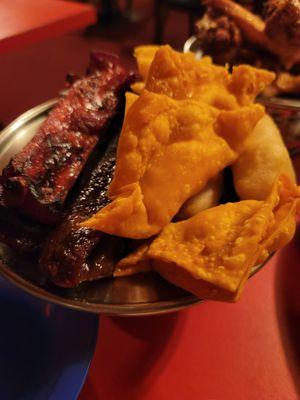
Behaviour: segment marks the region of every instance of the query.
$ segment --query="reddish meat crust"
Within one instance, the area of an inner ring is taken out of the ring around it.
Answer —
[[[20,153],[14,156],[3,172],[2,180],[4,188],[4,197],[7,205],[15,207],[21,212],[31,217],[33,220],[48,224],[55,224],[59,219],[61,210],[69,192],[83,168],[88,158],[100,139],[102,139],[105,131],[110,121],[117,113],[120,103],[120,93],[126,86],[131,77],[116,57],[101,57],[98,53],[98,65],[93,65],[88,76],[75,82],[66,95],[52,111],[35,136]]]

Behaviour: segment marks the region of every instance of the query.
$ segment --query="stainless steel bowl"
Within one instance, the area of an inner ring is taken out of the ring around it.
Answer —
[[[108,278],[82,284],[76,289],[62,289],[52,285],[44,286],[40,284],[42,280],[35,260],[24,256],[20,257],[0,242],[0,273],[14,284],[35,296],[51,302],[75,309],[89,312],[131,316],[160,314],[182,309],[192,305],[199,304],[202,300],[171,284],[154,272],[119,278]],[[12,156],[23,148],[26,143],[31,139],[57,100],[51,100],[32,109],[22,115],[0,133],[0,173]],[[252,274],[256,273],[263,265],[254,268]]]

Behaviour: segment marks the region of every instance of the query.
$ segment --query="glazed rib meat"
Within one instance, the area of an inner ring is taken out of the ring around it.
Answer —
[[[41,237],[44,237],[47,233],[47,227],[27,222],[22,219],[11,209],[6,205],[3,196],[3,188],[0,184],[0,241],[6,244],[13,249],[20,252],[31,253],[35,253],[40,249],[41,241]]]
[[[132,75],[128,73],[120,63],[118,57],[100,53],[93,55],[91,64],[87,76],[76,81],[65,96],[51,112],[34,137],[21,152],[14,156],[3,172],[2,179],[6,204],[15,208],[20,212],[30,217],[34,220],[47,224],[54,224],[58,222],[60,217],[62,208],[69,192],[83,168],[88,158],[99,141],[103,139],[108,125],[118,111],[122,98],[122,94],[132,79]]]
[[[67,215],[58,228],[54,230],[46,242],[42,254],[40,261],[41,268],[54,283],[60,286],[67,287],[74,287],[83,281],[96,279],[102,277],[112,275],[114,265],[123,250],[123,239],[110,236],[97,231],[78,226],[79,223],[85,220],[109,202],[106,192],[113,175],[115,162],[116,140],[115,138],[103,154],[99,155],[93,169],[85,174],[77,196],[70,208]]]

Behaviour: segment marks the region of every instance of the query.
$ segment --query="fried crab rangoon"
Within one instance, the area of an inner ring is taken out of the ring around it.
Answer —
[[[125,116],[129,110],[134,103],[138,98],[139,96],[131,92],[126,92],[125,97],[126,97],[125,110]]]
[[[165,94],[175,99],[181,99],[190,98],[204,102],[213,106],[219,109],[230,110],[237,109],[241,106],[250,105],[260,92],[275,79],[275,73],[245,65],[241,65],[233,68],[232,74],[224,67],[214,65],[209,57],[205,57],[198,61],[192,53],[182,53],[176,52],[168,46],[162,46],[155,54],[153,61],[150,67],[146,82],[146,89],[153,92]]]
[[[144,91],[130,108],[126,116],[118,145],[116,171],[108,193],[112,202],[83,224],[86,226],[119,236],[137,239],[146,238],[158,233],[177,213],[184,202],[204,188],[209,179],[215,176],[228,165],[236,160],[245,140],[252,132],[254,127],[263,114],[263,108],[257,104],[231,111],[220,111],[199,101],[189,100],[176,101],[164,95]]]
[[[193,293],[200,298],[208,298],[231,301],[237,300],[250,273],[253,266],[265,260],[271,252],[278,250],[291,240],[295,231],[295,213],[300,211],[300,187],[295,186],[287,177],[282,176],[278,181],[267,201],[246,200],[235,203],[229,203],[208,209],[187,220],[168,224],[151,244],[145,244],[127,257],[119,262],[115,271],[115,276],[129,275],[133,273],[154,269],[171,282]]]
[[[273,122],[265,113],[262,106],[254,104],[255,97],[275,78],[273,73],[244,65],[233,68],[231,75],[226,68],[213,65],[209,57],[196,62],[194,55],[175,52],[168,46],[142,46],[134,51],[142,80],[132,88],[138,94],[127,93],[125,117],[117,149],[116,170],[108,192],[111,202],[81,225],[111,234],[133,239],[145,239],[139,247],[116,265],[114,276],[118,277],[154,270],[174,284],[183,288],[201,298],[230,301],[237,300],[254,266],[266,260],[271,253],[277,251],[291,240],[295,231],[295,214],[300,211],[300,187],[295,186],[295,176],[287,151]],[[233,169],[235,187],[242,201],[218,205],[222,184],[222,172],[228,165]]]
[[[131,85],[132,90],[136,93],[139,94],[144,90],[145,85],[145,81],[148,75],[149,69],[154,58],[155,54],[160,47],[159,46],[151,45],[147,45],[143,46],[139,46],[134,49],[134,55],[136,59],[139,74],[142,79],[142,81],[140,81],[136,82]]]
[[[156,234],[171,221],[186,200],[200,192],[206,185],[208,181],[237,159],[258,121],[264,114],[264,108],[251,102],[260,90],[273,79],[274,74],[248,67],[238,67],[232,75],[224,68],[214,66],[208,58],[197,62],[191,54],[177,53],[168,46],[163,46],[156,52],[148,74],[146,88],[129,109],[126,115],[119,141],[117,153],[116,171],[108,193],[112,202],[82,225],[111,234],[136,239],[146,238]],[[245,78],[251,75],[251,83]]]
[[[181,55],[172,51],[169,46],[164,46],[159,49],[152,49],[151,55],[148,46],[140,46],[135,54],[138,64],[145,66],[143,76],[148,90],[166,93],[174,98],[188,97],[205,99],[208,103],[224,109],[233,109],[237,107],[237,103],[245,105],[250,104],[258,93],[264,90],[266,84],[270,83],[274,76],[269,72],[253,68],[245,65],[233,68],[233,73],[229,84],[230,76],[226,69],[212,64],[210,58],[205,57],[195,66],[194,56],[190,54]],[[242,199],[265,199],[269,194],[277,176],[281,173],[285,173],[295,181],[293,169],[287,150],[281,138],[280,133],[270,117],[265,116],[257,125],[253,133],[247,142],[244,152],[233,165],[236,190]],[[200,210],[204,206],[214,206],[221,190],[221,179],[210,182],[207,188],[190,199],[180,212],[180,218],[194,215],[195,211]],[[154,62],[150,61],[152,55]]]
[[[271,191],[277,177],[281,174],[286,174],[294,183],[296,179],[293,167],[288,151],[283,141],[280,133],[276,125],[269,115],[265,115],[257,124],[252,134],[249,138],[246,144],[243,152],[238,159],[232,166],[235,188],[238,194],[241,199],[250,199],[263,200],[267,198]]]

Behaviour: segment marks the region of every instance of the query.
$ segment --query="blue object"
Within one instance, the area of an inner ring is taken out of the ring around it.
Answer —
[[[0,278],[0,400],[72,400],[78,397],[86,376],[96,343],[98,327],[98,316],[68,309],[41,301],[12,286],[7,282]]]

